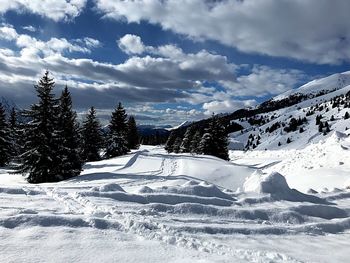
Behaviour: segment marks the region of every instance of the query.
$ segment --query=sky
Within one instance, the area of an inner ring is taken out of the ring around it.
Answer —
[[[55,92],[58,96],[65,85],[69,87],[73,97],[74,106],[79,116],[83,116],[89,107],[95,106],[102,121],[107,121],[111,112],[119,101],[126,107],[128,114],[134,115],[139,124],[170,125],[206,118],[212,114],[232,112],[240,108],[251,107],[276,95],[297,87],[313,79],[349,70],[350,60],[350,1],[344,0],[135,0],[0,0],[0,96],[14,102],[20,107],[27,107],[37,100],[33,86],[47,69],[56,82]]]

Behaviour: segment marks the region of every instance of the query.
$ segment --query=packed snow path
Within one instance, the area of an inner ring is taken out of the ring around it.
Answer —
[[[27,185],[20,176],[7,174],[4,169],[0,176],[0,232],[1,236],[0,247],[2,262],[109,262],[113,261],[126,262],[276,262],[345,262],[350,254],[348,247],[350,234],[350,192],[343,188],[337,191],[311,195],[290,189],[283,176],[277,173],[265,174],[249,165],[236,165],[208,156],[170,155],[158,148],[148,148],[123,157],[87,164],[81,176],[68,181],[55,184]],[[277,162],[272,160],[259,168],[271,169]]]

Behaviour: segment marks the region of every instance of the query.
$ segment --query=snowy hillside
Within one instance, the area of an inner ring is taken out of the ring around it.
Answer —
[[[276,156],[269,152],[252,151],[250,155],[232,152],[233,162],[228,162],[209,156],[194,156],[187,154],[167,154],[162,148],[144,147],[138,151],[122,157],[86,164],[80,177],[54,184],[28,185],[20,175],[8,174],[5,169],[0,171],[0,196],[2,207],[0,214],[0,228],[1,236],[0,247],[3,262],[97,262],[166,262],[345,262],[349,256],[348,243],[350,232],[350,192],[345,187],[344,180],[336,186],[341,189],[311,194],[303,193],[291,176],[284,177],[275,171],[287,172],[298,163],[298,159],[288,159],[289,152]],[[336,154],[347,154],[350,139],[339,136],[324,143],[334,148]],[[320,149],[309,149],[313,154],[309,158],[315,160],[317,154],[322,155],[322,145],[318,144]],[[350,160],[344,155],[344,172],[341,176],[346,177],[345,171],[350,168]],[[312,187],[314,182],[304,179],[305,185]],[[304,173],[297,178],[315,175]],[[297,190],[291,189],[289,185],[296,186]],[[306,158],[305,163],[314,166]],[[329,164],[337,165],[329,159]],[[304,163],[299,163],[299,167],[303,167]],[[301,151],[299,157],[303,158]]]
[[[232,144],[231,149],[236,149],[235,146],[242,147],[243,144],[246,149],[270,150],[283,149],[300,149],[306,147],[311,143],[315,143],[330,137],[334,131],[345,132],[347,128],[350,128],[350,119],[346,118],[346,113],[350,111],[350,81],[350,71],[345,73],[337,74],[308,83],[295,90],[290,91],[276,97],[272,100],[275,103],[281,100],[288,100],[289,96],[300,96],[300,102],[288,107],[283,108],[265,113],[257,114],[251,117],[238,119],[238,123],[244,127],[244,130],[230,134]],[[320,121],[324,127],[320,127],[316,117],[321,114]]]
[[[350,71],[347,72],[339,73],[323,78],[314,80],[302,86],[297,89],[290,90],[284,93],[273,98],[275,100],[279,100],[287,97],[293,94],[295,94],[316,95],[316,94],[324,91],[327,92],[333,91],[344,88],[345,86],[350,85]]]

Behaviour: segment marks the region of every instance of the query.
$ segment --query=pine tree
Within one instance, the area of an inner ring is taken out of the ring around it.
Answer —
[[[58,171],[62,179],[70,178],[80,174],[82,167],[82,161],[80,157],[79,148],[79,142],[78,125],[76,119],[76,114],[72,108],[72,101],[70,92],[66,86],[62,92],[59,102],[58,126],[59,130],[58,132],[59,138],[59,148],[57,152],[59,158]]]
[[[37,104],[32,105],[30,109],[25,112],[25,116],[30,120],[25,126],[25,139],[24,152],[20,157],[20,164],[17,168],[17,172],[28,176],[26,178],[29,183],[38,183],[58,181],[60,179],[57,173],[57,165],[59,162],[57,156],[58,145],[57,130],[57,101],[54,97],[52,91],[55,84],[52,78],[49,77],[49,73],[48,70],[35,86],[39,100]]]
[[[173,146],[177,137],[177,135],[175,131],[172,131],[169,136],[166,142],[165,146],[165,150],[169,153],[174,151],[173,148]]]
[[[200,146],[201,137],[202,139],[201,133],[200,131],[196,131],[196,132],[193,137],[192,140],[190,150],[191,153],[199,154],[200,153],[199,144]]]
[[[4,166],[10,162],[11,156],[11,144],[10,131],[8,125],[6,121],[6,117],[5,110],[1,103],[0,104],[0,167]]]
[[[215,156],[225,160],[229,160],[228,151],[228,137],[224,128],[217,116],[213,116],[209,124],[209,126],[206,132],[203,136],[200,145],[200,149],[201,153]],[[205,145],[206,142],[209,145]]]
[[[182,138],[181,137],[177,137],[174,142],[172,149],[174,153],[179,153],[180,151],[180,147],[182,142]]]
[[[14,160],[18,157],[21,151],[20,148],[21,150],[20,144],[21,146],[20,133],[20,124],[18,123],[17,114],[17,113],[14,107],[11,110],[8,123],[9,125],[9,133],[10,137],[11,149],[10,153],[11,155],[11,159]]]
[[[118,156],[125,154],[129,151],[127,137],[127,116],[124,108],[123,108],[121,103],[119,103],[118,106],[112,114],[111,120],[109,126],[109,131],[107,137],[107,141],[105,157],[110,158]]]
[[[92,106],[83,122],[82,131],[81,130],[82,135],[81,156],[82,160],[87,161],[97,161],[101,159],[99,152],[101,151],[103,141],[101,133],[101,126],[96,116],[96,110]]]
[[[128,144],[128,148],[131,149],[138,149],[139,147],[139,136],[135,119],[133,116],[130,116],[128,120],[127,127],[128,132],[127,134]]]
[[[187,153],[191,151],[191,144],[194,133],[194,128],[195,127],[191,126],[187,128],[182,141],[180,148],[180,152],[183,153]]]
[[[208,133],[204,133],[201,139],[199,146],[199,150],[201,154],[209,155],[213,155],[214,153],[213,148],[214,150],[214,140],[212,134],[207,132]]]
[[[349,119],[350,117],[350,116],[349,112],[346,112],[344,116],[344,119]]]
[[[319,132],[322,132],[324,127],[323,122],[320,122],[318,128]]]

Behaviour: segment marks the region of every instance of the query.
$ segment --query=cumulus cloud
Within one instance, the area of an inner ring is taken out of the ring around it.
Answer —
[[[32,85],[41,77],[43,70],[47,69],[52,72],[58,87],[69,86],[73,95],[74,105],[78,108],[83,109],[93,105],[101,109],[112,109],[120,99],[126,103],[182,103],[198,105],[204,104],[201,110],[187,108],[167,109],[141,108],[131,107],[130,113],[150,122],[161,115],[167,123],[176,124],[184,120],[194,120],[204,117],[203,113],[232,111],[236,108],[254,104],[252,101],[238,102],[237,96],[243,95],[272,94],[276,85],[282,84],[281,89],[274,90],[278,92],[297,82],[302,74],[292,70],[276,70],[258,65],[250,69],[250,73],[244,76],[235,77],[236,70],[241,66],[228,62],[227,57],[204,50],[194,53],[185,53],[181,48],[170,44],[156,47],[144,45],[140,37],[138,44],[142,46],[144,50],[131,49],[129,44],[127,51],[132,53],[130,57],[120,64],[107,63],[79,57],[102,45],[98,40],[87,38],[68,40],[64,38],[52,38],[45,41],[30,36],[26,34],[20,34],[10,25],[1,25],[0,30],[0,41],[9,41],[9,46],[15,48],[0,48],[0,94],[13,100],[21,106],[33,102],[35,98]],[[73,56],[69,54],[73,52],[80,52]],[[263,85],[259,86],[262,80]]]
[[[290,89],[295,86],[304,82],[308,79],[306,75],[300,70],[288,69],[275,69],[265,66],[259,65],[255,65],[248,74],[239,76],[235,81],[222,81],[221,84],[228,89],[230,93],[234,94],[237,96],[251,96],[253,95],[259,97],[269,95],[273,95],[282,93]]]
[[[243,52],[256,53],[273,56],[293,58],[319,64],[332,64],[350,61],[350,52],[348,48],[350,43],[350,28],[348,14],[350,7],[350,1],[346,0],[331,1],[327,0],[297,0],[293,1],[285,0],[247,0],[243,1],[237,0],[228,1],[178,0],[157,0],[153,1],[143,0],[134,1],[114,0],[95,0],[97,8],[109,18],[120,20],[126,20],[130,23],[144,21],[160,25],[163,29],[168,30],[199,40],[211,39],[228,46],[234,47]]]
[[[10,10],[16,12],[28,12],[42,16],[51,19],[55,21],[68,21],[78,16],[82,11],[86,4],[87,0],[32,0],[12,0],[8,1],[7,0],[3,1],[0,1],[0,14],[3,14]]]
[[[239,109],[244,108],[255,106],[257,104],[256,100],[226,100],[222,101],[214,101],[206,103],[203,104],[203,109],[205,110],[205,114],[208,115],[212,114],[212,113],[216,114],[223,113],[232,112]]]
[[[119,48],[128,54],[140,54],[144,52],[145,48],[142,42],[140,37],[135,35],[129,34],[127,34],[121,38],[117,41]]]

